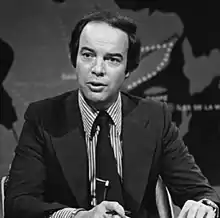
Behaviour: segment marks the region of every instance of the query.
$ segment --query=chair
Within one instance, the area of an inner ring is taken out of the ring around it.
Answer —
[[[4,218],[4,205],[5,193],[5,189],[8,178],[8,176],[3,176],[1,179],[1,195],[2,209],[2,218]]]
[[[159,215],[160,218],[174,218],[174,213],[172,200],[169,191],[165,185],[161,177],[159,176],[157,181],[155,193],[156,195],[156,202],[157,208]]]
[[[157,181],[155,193],[156,197],[156,204],[159,215],[160,218],[174,218],[173,206],[172,201],[170,194],[161,177],[159,176]],[[4,206],[5,192],[6,184],[8,180],[8,176],[4,176],[1,180],[1,191],[2,209],[2,218],[4,218]]]

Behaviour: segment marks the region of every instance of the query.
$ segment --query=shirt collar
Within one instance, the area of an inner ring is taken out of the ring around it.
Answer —
[[[80,90],[79,90],[78,94],[78,98],[79,106],[82,118],[84,129],[86,133],[90,138],[93,124],[95,120],[99,113],[99,111],[95,109],[88,105],[88,104],[85,100]],[[122,114],[122,108],[121,93],[119,92],[117,100],[105,111],[109,114],[113,122],[116,127],[117,134],[120,136],[121,132]]]

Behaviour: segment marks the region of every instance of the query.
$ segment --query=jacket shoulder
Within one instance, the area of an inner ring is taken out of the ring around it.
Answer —
[[[135,104],[134,110],[136,111],[143,112],[142,114],[147,114],[151,115],[155,114],[159,115],[158,114],[164,113],[164,109],[166,113],[167,112],[169,111],[167,103],[165,102],[160,101],[151,99],[149,98],[144,98],[136,96],[123,92],[122,95],[123,95]]]
[[[46,120],[56,118],[56,119],[59,118],[62,113],[62,111],[65,111],[65,103],[69,96],[76,93],[72,92],[65,92],[65,93],[52,97],[37,101],[33,102],[31,102],[28,106],[26,111],[24,115],[25,120],[34,120],[36,121],[40,119],[41,120]]]

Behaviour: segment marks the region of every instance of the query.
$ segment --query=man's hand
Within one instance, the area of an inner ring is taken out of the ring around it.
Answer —
[[[110,217],[119,218],[126,218],[124,209],[118,202],[108,201],[104,201],[90,210],[88,211],[81,211],[78,213],[77,214],[75,218],[106,218]],[[118,215],[114,215],[108,214],[105,212],[111,212],[115,211],[117,214]]]
[[[212,208],[212,207],[206,205],[201,202],[197,202],[192,200],[188,200],[184,205],[178,217],[179,218],[213,218],[215,217],[215,213]]]

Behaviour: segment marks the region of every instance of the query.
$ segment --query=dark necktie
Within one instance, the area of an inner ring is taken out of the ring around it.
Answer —
[[[105,111],[101,111],[96,119],[95,123],[100,127],[100,130],[98,136],[96,151],[96,178],[109,181],[109,187],[106,193],[106,197],[107,198],[103,199],[103,186],[105,185],[101,185],[97,182],[96,190],[96,194],[97,204],[101,203],[102,200],[116,201],[122,205],[123,207],[124,202],[123,202],[121,182],[120,177],[117,171],[117,164],[111,144],[110,139],[110,130],[109,125],[111,121],[111,120],[110,116]]]

